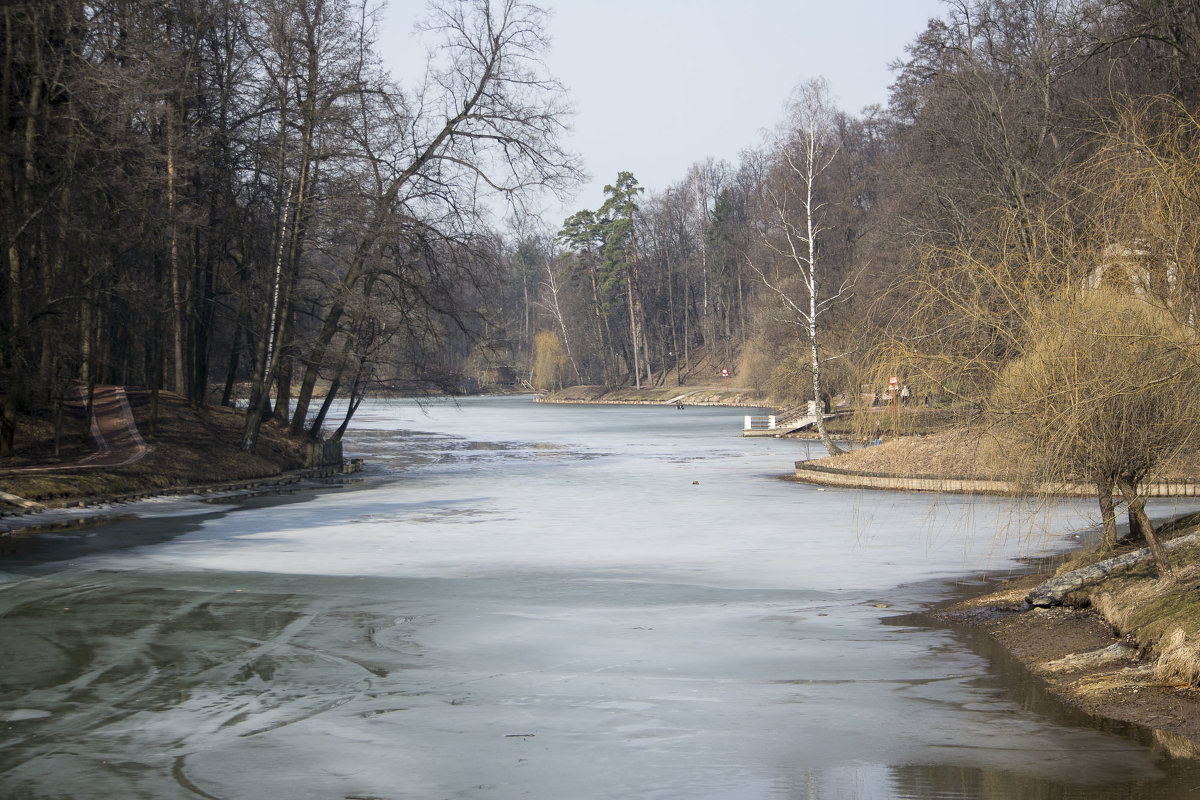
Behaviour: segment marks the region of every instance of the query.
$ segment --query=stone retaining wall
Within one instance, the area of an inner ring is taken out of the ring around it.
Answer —
[[[1019,493],[1017,487],[1010,481],[999,479],[967,478],[933,475],[909,475],[846,470],[799,461],[794,464],[796,480],[816,484],[839,487],[972,494],[997,494],[1010,495]],[[1200,485],[1190,479],[1156,480],[1141,486],[1140,491],[1144,497],[1200,497]],[[1095,487],[1089,484],[1062,482],[1043,486],[1040,492],[1061,496],[1091,497],[1095,495]]]
[[[339,439],[314,441],[307,444],[306,459],[306,467],[317,468],[342,465],[343,459],[343,441]]]

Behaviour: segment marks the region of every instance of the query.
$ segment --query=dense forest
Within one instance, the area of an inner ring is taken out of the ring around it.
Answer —
[[[1127,200],[1132,193],[1151,191],[1147,181],[1176,179],[1142,172],[1139,159],[1186,166],[1189,137],[1194,137],[1195,53],[1200,22],[1189,4],[1140,0],[1070,3],[999,0],[948,3],[945,17],[931,20],[898,63],[888,108],[873,107],[856,116],[831,106],[830,89],[820,79],[801,82],[788,102],[788,113],[765,144],[749,143],[738,164],[698,161],[674,186],[643,194],[630,175],[619,175],[595,210],[582,210],[561,224],[557,237],[517,241],[510,271],[517,291],[535,294],[532,323],[524,312],[509,329],[557,333],[545,346],[564,350],[559,373],[534,378],[536,383],[659,380],[702,347],[716,352],[748,382],[780,399],[812,397],[810,344],[817,329],[828,390],[847,392],[896,368],[896,348],[976,347],[985,320],[973,315],[971,337],[932,334],[939,325],[967,325],[966,300],[948,294],[969,280],[986,296],[981,276],[966,275],[968,262],[1006,261],[1010,270],[1058,259],[1042,289],[1069,285],[1103,263],[1103,247],[1150,246]],[[1182,252],[1144,252],[1145,266],[1186,261]],[[990,353],[975,349],[989,368],[1008,357],[998,337]],[[944,376],[929,375],[926,388],[946,390]],[[1038,276],[1012,274],[1007,278],[1021,286]],[[1186,202],[1187,188],[1180,185],[1177,200]]]
[[[12,450],[22,413],[52,414],[79,385],[132,384],[247,409],[244,448],[251,451],[261,424],[288,426],[295,435],[339,437],[359,401],[370,392],[465,391],[507,381],[544,390],[567,384],[656,385],[727,365],[740,381],[785,404],[876,391],[899,372],[915,396],[943,401],[1004,395],[1009,410],[1027,401],[1012,365],[1055,338],[1037,328],[1047,320],[1094,319],[1061,307],[1085,289],[1110,304],[1102,321],[1142,319],[1121,298],[1147,299],[1164,317],[1140,321],[1139,337],[1175,342],[1170,324],[1193,330],[1200,276],[1194,220],[1199,202],[1200,10],[1184,0],[951,0],[897,59],[889,103],[854,114],[835,107],[822,78],[801,80],[771,136],[747,144],[737,164],[702,158],[669,187],[643,187],[626,171],[566,220],[533,219],[524,211],[547,192],[570,191],[582,164],[561,146],[569,99],[542,62],[549,32],[543,10],[514,0],[439,0],[421,23],[435,55],[425,76],[388,76],[378,62],[372,5],[358,0],[178,0],[174,2],[19,0],[4,5],[0,114],[5,124],[0,190],[4,260],[0,322],[0,456]],[[1140,357],[1142,385],[1179,384],[1183,366],[1157,355]],[[1102,480],[1125,481],[1124,465]],[[1094,381],[1112,380],[1099,364]]]
[[[504,243],[486,212],[486,195],[499,195],[518,208],[528,195],[573,184],[578,164],[558,146],[565,115],[564,92],[540,64],[546,44],[544,12],[516,2],[449,1],[432,7],[423,25],[438,55],[425,76],[404,91],[381,69],[373,40],[374,5],[353,0],[124,2],[97,4],[67,0],[35,0],[4,4],[2,107],[5,163],[0,188],[5,256],[0,344],[5,399],[0,455],[12,449],[20,411],[58,407],[75,382],[134,384],[177,393],[196,403],[237,404],[248,409],[243,447],[250,451],[265,420],[314,436],[349,419],[328,420],[333,401],[347,398],[351,411],[371,388],[416,382],[453,388],[457,365],[488,324],[480,313],[501,266]]]

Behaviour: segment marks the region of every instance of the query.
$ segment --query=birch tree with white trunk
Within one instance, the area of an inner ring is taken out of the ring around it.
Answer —
[[[817,181],[837,156],[840,147],[835,109],[831,102],[827,80],[819,78],[798,84],[788,103],[786,120],[770,144],[770,158],[775,162],[763,186],[762,255],[749,259],[751,267],[780,300],[787,316],[786,321],[803,329],[808,337],[812,388],[817,411],[816,425],[822,442],[831,456],[844,452],[828,433],[823,414],[822,365],[836,356],[824,357],[820,347],[824,316],[835,305],[848,296],[849,284],[843,284],[827,295],[819,260],[819,241],[824,231],[824,203],[818,198]]]
[[[538,305],[550,313],[559,328],[565,352],[572,369],[577,384],[584,383],[583,377],[571,347],[569,332],[566,318],[560,303],[561,288],[554,260],[550,258],[542,258],[545,275],[545,279],[540,283],[543,290],[542,299]]]

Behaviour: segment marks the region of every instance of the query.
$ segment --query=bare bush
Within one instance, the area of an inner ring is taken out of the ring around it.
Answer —
[[[1000,372],[986,410],[991,420],[1011,434],[1014,445],[1008,452],[1023,481],[1032,487],[1069,481],[1087,481],[1095,484],[1104,522],[1106,545],[1115,544],[1114,489],[1125,500],[1152,548],[1160,574],[1169,574],[1170,568],[1146,513],[1138,486],[1183,449],[1195,445],[1200,408],[1200,369],[1191,332],[1162,310],[1135,296],[1102,289],[1071,293],[1038,309],[1024,334],[1022,352]]]

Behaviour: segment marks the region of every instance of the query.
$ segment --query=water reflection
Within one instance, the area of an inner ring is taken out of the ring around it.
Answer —
[[[1015,772],[995,772],[963,767],[919,765],[890,768],[889,788],[886,796],[906,800],[957,800],[961,798],[977,798],[981,800],[1128,800],[1157,800],[1194,794],[1200,783],[1200,770],[1191,764],[1174,764],[1175,779],[1158,778],[1112,783],[1075,784],[1035,778]]]

